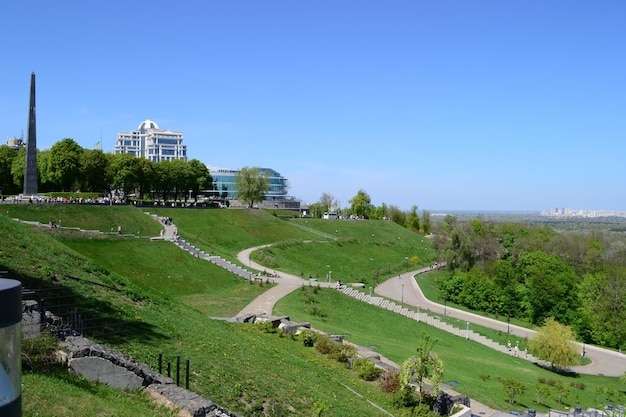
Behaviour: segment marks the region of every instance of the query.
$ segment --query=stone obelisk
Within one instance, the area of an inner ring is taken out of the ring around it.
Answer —
[[[28,123],[27,150],[26,153],[25,169],[23,195],[25,196],[32,195],[36,195],[38,192],[38,173],[37,166],[36,143],[36,115],[35,92],[35,75],[34,71],[31,75],[30,100]]]

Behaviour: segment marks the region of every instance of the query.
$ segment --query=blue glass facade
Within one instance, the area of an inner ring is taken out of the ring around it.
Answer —
[[[231,199],[237,199],[237,193],[235,183],[235,179],[239,171],[237,170],[210,168],[210,172],[217,191],[220,197]],[[283,200],[288,198],[288,180],[279,173],[274,170],[267,168],[259,168],[259,172],[263,175],[268,175],[269,189],[265,196],[265,200]]]

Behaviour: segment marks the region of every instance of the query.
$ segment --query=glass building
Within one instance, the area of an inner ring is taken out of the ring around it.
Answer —
[[[171,160],[178,159],[187,160],[186,145],[183,145],[183,136],[182,132],[178,132],[160,129],[158,125],[153,121],[149,120],[144,120],[135,131],[118,133],[116,144],[113,150],[113,154],[129,153],[138,157],[142,157],[154,162],[159,162],[163,160]]]
[[[237,195],[235,179],[239,172],[238,170],[215,168],[209,168],[210,173],[214,182],[216,191],[221,198],[228,199],[236,199]],[[289,199],[288,193],[288,180],[279,173],[274,170],[267,168],[259,168],[260,175],[268,175],[269,185],[269,190],[265,195],[265,200],[284,200]]]

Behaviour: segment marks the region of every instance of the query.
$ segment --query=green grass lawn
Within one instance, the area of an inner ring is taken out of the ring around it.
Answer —
[[[253,252],[253,259],[269,268],[284,271],[306,278],[313,277],[321,281],[327,280],[349,282],[362,282],[371,286],[399,273],[420,268],[431,264],[434,260],[434,254],[427,239],[389,221],[362,221],[307,219],[290,219],[288,223],[297,225],[304,230],[308,230],[318,235],[315,239],[285,242]]]
[[[382,415],[379,411],[345,388],[345,384],[381,406],[391,410],[389,397],[381,393],[376,385],[356,380],[349,369],[303,346],[301,341],[262,332],[254,326],[229,324],[207,319],[207,315],[230,316],[254,298],[261,289],[245,282],[164,242],[151,242],[145,239],[79,237],[75,234],[22,225],[0,215],[0,267],[30,288],[49,287],[61,288],[86,314],[112,318],[124,332],[120,335],[104,335],[95,339],[134,357],[155,369],[159,351],[170,359],[179,354],[192,361],[192,389],[209,399],[247,415],[262,403],[276,415],[313,415],[313,410],[327,407],[331,416]],[[358,301],[332,290],[322,290],[315,298],[318,315],[312,314],[301,290],[279,302],[274,313],[290,315],[295,321],[309,321],[321,330],[349,335],[348,340],[361,345],[376,346],[376,350],[398,363],[414,354],[422,334],[430,334],[440,340],[434,348],[444,361],[446,381],[458,381],[457,390],[496,408],[508,410],[500,380],[510,375],[526,383],[530,390],[520,398],[515,409],[552,407],[562,409],[579,403],[585,407],[598,407],[607,402],[605,393],[596,399],[596,387],[609,387],[623,395],[623,388],[616,378],[586,376],[566,377],[552,374],[520,359],[498,353],[477,344]],[[305,274],[314,272],[313,265],[324,265],[316,272],[322,275],[330,264],[334,278],[372,276],[376,270],[380,279],[401,269],[430,263],[432,255],[427,240],[390,222],[281,220],[258,210],[209,210],[159,209],[157,214],[172,217],[182,236],[195,244],[233,260],[237,252],[247,247],[287,240],[274,255],[276,260]],[[134,207],[91,207],[75,216],[86,225],[107,224],[122,213],[129,224],[147,222],[143,234],[150,235],[154,225],[157,235],[160,225]],[[532,385],[540,378],[563,380],[568,386],[572,383],[584,384],[585,389],[570,387],[571,394],[565,405],[558,405],[552,398],[539,407],[533,402]],[[79,413],[48,413],[44,406],[31,410],[32,415],[85,415]],[[62,380],[49,379],[47,383],[64,385]],[[44,222],[51,216],[42,211],[40,215]],[[24,379],[34,386],[38,379]],[[327,235],[334,233],[339,237],[331,240]],[[416,263],[404,258],[419,257]]]
[[[1,204],[0,213],[12,218],[17,218],[27,221],[37,221],[46,225],[52,220],[60,226],[78,228],[85,230],[98,230],[102,232],[117,232],[118,225],[122,227],[122,233],[143,236],[159,236],[160,225],[147,215],[137,216],[138,209],[132,206],[122,205],[109,206],[105,205],[53,204]]]
[[[498,352],[479,344],[404,317],[394,313],[354,299],[332,289],[320,289],[316,295],[311,287],[305,287],[300,291],[294,292],[277,303],[273,314],[279,315],[288,314],[295,320],[310,322],[315,327],[334,334],[345,334],[347,340],[362,346],[374,347],[376,351],[399,364],[414,354],[421,338],[427,335],[438,340],[434,350],[445,363],[445,381],[459,383],[454,389],[494,408],[502,410],[515,409],[521,411],[527,408],[536,408],[544,412],[550,408],[561,409],[581,405],[588,407],[601,407],[608,402],[604,392],[596,399],[596,389],[613,388],[623,399],[624,388],[619,379],[586,375],[564,376],[550,372],[520,358]],[[559,404],[553,399],[546,399],[542,405],[535,404],[533,384],[540,379],[562,381],[569,388],[570,396],[563,404]],[[518,399],[518,403],[513,408],[508,404],[500,381],[508,377],[512,377],[521,381],[528,387],[527,393]],[[583,390],[575,387],[581,384],[585,385]],[[618,399],[616,393],[612,399]],[[311,308],[312,301],[316,308]]]
[[[290,226],[284,221],[261,210],[253,209],[184,209],[156,208],[142,208],[143,211],[166,217],[171,217],[178,230],[179,234],[187,241],[204,250],[208,253],[218,255],[233,261],[236,260],[237,253],[246,248],[293,239],[311,239],[317,236],[295,226]]]
[[[267,285],[247,281],[205,260],[199,259],[182,250],[170,242],[164,241],[151,241],[143,239],[120,239],[116,237],[102,238],[86,238],[72,233],[71,235],[58,235],[58,240],[96,262],[106,269],[111,270],[134,281],[180,300],[208,316],[231,317],[236,316],[249,302],[268,289]]]

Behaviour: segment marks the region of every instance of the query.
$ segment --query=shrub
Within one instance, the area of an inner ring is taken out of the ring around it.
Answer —
[[[352,358],[356,356],[356,350],[353,346],[341,344],[337,344],[337,346],[333,354],[333,358],[342,363],[348,363]]]
[[[306,330],[301,333],[301,337],[303,341],[304,346],[309,347],[313,347],[315,344],[317,340],[317,333],[314,332],[309,330]]]
[[[406,386],[406,387],[398,390],[393,393],[392,398],[392,403],[397,409],[406,408],[413,408],[419,404],[419,397],[415,391],[410,386]]]
[[[400,388],[400,376],[399,372],[395,371],[386,371],[381,375],[380,379],[380,383],[382,391],[388,393],[397,392]]]
[[[323,354],[332,354],[338,350],[339,345],[333,341],[328,336],[324,335],[319,335],[315,347],[317,351]]]
[[[383,371],[382,369],[375,366],[373,362],[367,359],[359,358],[354,361],[353,367],[358,376],[362,379],[366,381],[373,381],[379,378]]]

